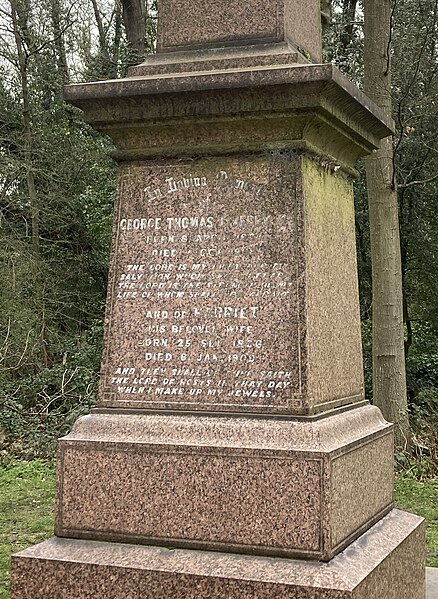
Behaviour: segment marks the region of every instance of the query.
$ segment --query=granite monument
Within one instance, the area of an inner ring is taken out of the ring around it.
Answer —
[[[63,598],[226,599],[425,599],[423,520],[393,509],[393,428],[364,397],[352,186],[357,159],[373,151],[392,130],[392,122],[331,65],[321,64],[320,0],[225,0],[160,0],[157,54],[131,69],[126,79],[67,86],[65,99],[83,110],[88,123],[114,141],[118,180],[99,404],[90,415],[78,420],[69,435],[59,441],[55,538],[13,556],[12,599]]]

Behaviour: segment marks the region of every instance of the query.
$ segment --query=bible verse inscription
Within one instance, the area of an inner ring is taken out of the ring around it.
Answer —
[[[288,401],[299,393],[299,331],[298,287],[299,281],[294,169],[271,161],[230,159],[228,164],[205,160],[190,166],[127,167],[120,180],[115,252],[112,267],[112,281],[107,318],[107,337],[103,368],[104,404],[138,407],[168,407],[185,409],[250,410],[286,406]]]

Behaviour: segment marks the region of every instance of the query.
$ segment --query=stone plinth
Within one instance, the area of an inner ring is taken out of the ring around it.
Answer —
[[[13,559],[12,592],[13,599],[43,599],[58,597],[65,599],[86,599],[91,598],[122,599],[192,599],[196,597],[206,599],[341,599],[425,599],[424,558],[424,532],[421,518],[394,510],[346,550],[327,564],[274,558],[182,550],[169,550],[149,546],[53,539],[17,554]]]
[[[392,430],[375,407],[365,406],[338,415],[313,421],[298,421],[190,416],[115,414],[110,410],[83,418],[77,422],[71,434],[60,441],[56,535],[64,537],[132,542],[282,556],[298,556],[328,561],[392,508],[393,489]]]

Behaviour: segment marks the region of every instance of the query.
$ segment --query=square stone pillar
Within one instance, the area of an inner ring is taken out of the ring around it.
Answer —
[[[352,184],[357,158],[373,151],[392,130],[392,123],[331,65],[308,64],[306,55],[319,58],[319,2],[249,1],[243,11],[237,2],[207,3],[162,0],[158,54],[130,70],[127,79],[67,86],[66,99],[83,110],[90,125],[113,139],[119,168],[99,405],[90,415],[80,419],[59,443],[56,538],[14,556],[12,574],[12,599],[116,597],[163,599],[170,597],[328,599],[424,599],[424,544],[422,519],[393,509],[393,427],[364,399]]]
[[[248,0],[244,3],[238,0],[213,0],[208,3],[208,10],[203,0],[160,0],[158,5],[159,13],[157,39],[157,51],[162,52],[214,48],[227,46],[232,47],[255,44],[287,42],[297,48],[305,55],[316,63],[321,62],[321,31],[320,0]]]

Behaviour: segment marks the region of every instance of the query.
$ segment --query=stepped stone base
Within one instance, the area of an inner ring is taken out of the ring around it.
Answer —
[[[378,408],[366,405],[326,418],[304,421],[154,414],[94,413],[78,420],[70,434],[59,441],[57,515],[55,533],[58,537],[254,554],[328,561],[347,546],[392,509],[393,491],[392,426],[385,422]]]
[[[18,599],[169,599],[269,599],[425,599],[424,554],[424,524],[420,517],[394,510],[329,563],[314,562],[180,549],[172,550],[157,547],[55,538],[19,553],[13,557],[11,599]]]

